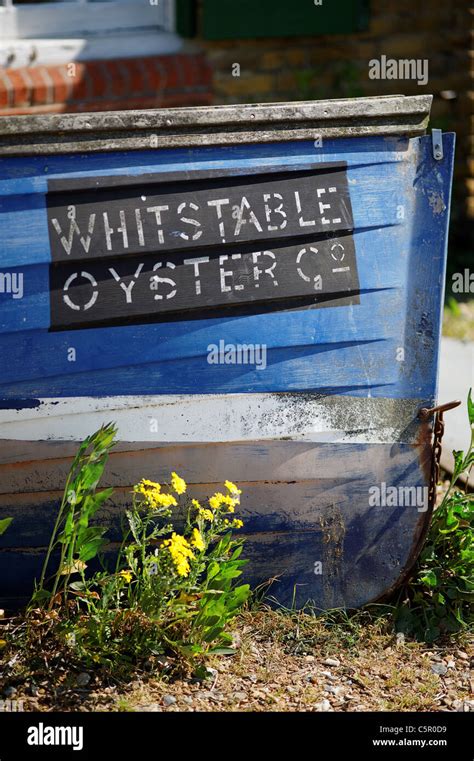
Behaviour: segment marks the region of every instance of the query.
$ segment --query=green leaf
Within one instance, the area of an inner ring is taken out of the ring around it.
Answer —
[[[0,535],[2,535],[8,528],[12,522],[13,521],[13,517],[6,517],[8,518],[1,519],[0,522]]]
[[[434,587],[438,584],[438,580],[434,571],[428,571],[425,575],[421,577],[420,581],[424,584],[425,584],[429,587]]]
[[[468,414],[469,422],[471,426],[474,425],[474,402],[472,399],[472,389],[469,389],[467,403]]]

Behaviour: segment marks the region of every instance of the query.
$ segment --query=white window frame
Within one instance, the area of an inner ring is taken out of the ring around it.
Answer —
[[[0,66],[11,67],[45,64],[57,64],[75,61],[119,58],[174,53],[182,47],[183,41],[175,32],[175,0],[159,0],[156,5],[149,0],[61,0],[54,2],[16,4],[11,0],[0,0]]]

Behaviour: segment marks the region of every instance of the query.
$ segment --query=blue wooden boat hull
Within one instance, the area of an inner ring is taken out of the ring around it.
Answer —
[[[111,553],[119,539],[120,516],[130,499],[130,486],[144,476],[164,481],[171,470],[178,470],[197,497],[212,493],[226,477],[238,483],[243,490],[241,511],[247,540],[248,577],[253,584],[277,577],[270,591],[284,604],[312,601],[320,608],[355,607],[381,597],[396,585],[413,562],[429,517],[427,496],[431,467],[431,429],[417,418],[418,409],[435,404],[438,358],[454,144],[454,135],[444,134],[444,159],[434,159],[431,137],[377,136],[329,139],[316,151],[312,140],[224,146],[1,158],[0,270],[23,275],[24,295],[16,300],[1,294],[0,349],[3,358],[0,381],[0,515],[14,515],[14,522],[0,541],[0,585],[3,598],[27,595],[40,568],[67,472],[78,441],[108,420],[118,421],[120,443],[110,460],[103,483],[117,488],[102,517],[110,524]],[[285,301],[272,311],[255,308],[244,314],[56,331],[50,331],[49,269],[51,261],[45,198],[48,181],[167,172],[229,169],[244,174],[258,167],[301,168],[330,161],[345,161],[354,222],[353,235],[360,288],[357,304],[300,309]],[[265,345],[267,366],[208,363],[210,345]],[[389,488],[411,489],[415,504],[391,504]]]

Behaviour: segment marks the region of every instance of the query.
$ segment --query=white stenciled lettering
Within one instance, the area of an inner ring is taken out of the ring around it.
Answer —
[[[283,209],[283,198],[281,194],[277,193],[273,193],[269,194],[264,194],[263,197],[265,205],[265,213],[267,224],[267,228],[269,232],[284,229],[287,225],[287,217],[286,213]],[[271,225],[271,214],[279,215],[283,218],[280,223],[280,225]],[[272,197],[279,200],[282,202],[272,210],[268,202]]]
[[[182,202],[177,209],[178,215],[182,215],[183,212],[187,205],[194,211],[199,211],[199,206],[193,202],[188,202],[190,203]],[[186,240],[196,240],[200,238],[202,234],[202,229],[195,231],[193,235],[191,236],[186,233],[182,232],[179,233],[180,237]],[[181,221],[185,223],[196,227],[197,228],[201,228],[201,223],[194,219],[180,216]]]
[[[263,229],[254,212],[253,212],[247,199],[244,195],[243,195],[240,206],[237,212],[237,220],[234,232],[234,236],[239,236],[242,226],[248,222],[250,222],[254,225],[258,232],[263,232]],[[244,216],[245,211],[249,212],[248,213],[248,219],[245,219]]]
[[[169,210],[169,205],[160,205],[158,206],[148,207],[147,210],[148,213],[154,213],[156,221],[158,239],[160,244],[164,244],[164,236],[162,228],[162,212]]]
[[[95,226],[96,214],[94,213],[90,214],[87,227],[87,236],[84,237],[76,220],[75,213],[71,216],[71,211],[68,215],[69,221],[69,231],[67,239],[63,233],[63,232],[58,220],[55,218],[51,220],[53,227],[60,238],[61,244],[68,255],[71,254],[74,238],[76,234],[85,252],[88,254]],[[75,210],[75,207],[68,207],[71,208]]]
[[[131,279],[128,285],[125,284],[114,268],[109,268],[109,271],[112,275],[116,281],[124,291],[126,295],[126,303],[132,303],[132,290],[137,280],[144,265],[143,263],[140,263],[137,268],[134,274],[134,279]]]
[[[302,212],[302,206],[299,192],[295,190],[295,197],[296,205],[299,216],[298,222],[301,227],[310,226],[315,226],[315,220],[304,220]]]
[[[94,277],[89,273],[85,271],[81,271],[80,273],[76,272],[71,274],[64,285],[63,290],[63,299],[66,305],[73,310],[78,311],[82,310],[86,311],[94,305],[98,297],[97,283]],[[94,290],[93,291],[91,297],[87,303],[82,307],[74,303],[67,292],[72,284],[79,276],[83,277],[89,281]]]
[[[266,250],[264,251],[252,252],[252,259],[254,266],[253,270],[254,274],[255,286],[257,289],[260,285],[260,276],[265,273],[271,277],[273,281],[273,286],[278,286],[278,281],[276,280],[274,271],[277,263],[276,258],[273,252]],[[260,256],[266,256],[272,258],[273,260],[272,264],[266,269],[261,269],[258,265],[258,261]]]
[[[135,211],[135,215],[139,245],[144,247],[145,243],[143,227],[143,223],[141,215],[141,211],[138,207]]]
[[[315,290],[322,290],[322,280],[321,275],[317,275],[313,277],[306,275],[303,271],[301,267],[297,265],[297,273],[305,282],[309,282],[313,281]],[[318,254],[318,249],[314,247],[310,247],[309,250],[306,248],[302,248],[299,252],[296,259],[296,264],[300,265],[302,259],[304,255],[311,252],[316,255]]]
[[[226,278],[233,278],[234,274],[232,270],[224,270],[223,266],[229,258],[233,260],[241,260],[241,254],[234,254],[229,257],[228,255],[223,255],[219,257],[220,271],[220,284],[222,293],[229,292],[232,290],[232,287],[226,284]],[[234,290],[239,291],[244,289],[244,284],[233,285]]]
[[[103,211],[104,228],[106,237],[106,244],[109,251],[113,249],[112,240],[112,235],[116,232],[122,234],[123,248],[128,248],[128,237],[126,220],[125,216],[125,212],[122,210],[119,212],[120,224],[116,231],[112,228],[109,222],[108,213]]]
[[[157,275],[153,275],[150,279],[150,289],[157,291],[160,283],[168,284],[172,290],[164,296],[158,293],[153,296],[155,300],[171,299],[177,294],[176,284],[173,279],[166,277],[161,277]],[[160,261],[153,266],[153,271],[156,271],[162,267],[171,269],[175,269],[176,265],[170,262],[166,262],[164,266]]]
[[[225,226],[223,218],[222,209],[223,205],[229,204],[229,198],[223,199],[218,199],[207,201],[207,205],[216,209],[217,218],[219,223],[219,233],[223,242],[226,242],[225,237]]]
[[[193,265],[194,269],[195,283],[195,289],[196,295],[201,295],[201,285],[199,267],[200,264],[209,263],[209,257],[196,257],[198,258],[186,259],[183,262],[184,265]]]

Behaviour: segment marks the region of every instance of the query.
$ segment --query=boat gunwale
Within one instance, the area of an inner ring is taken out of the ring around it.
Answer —
[[[261,143],[383,135],[389,137],[422,135],[426,133],[433,95],[390,95],[348,99],[168,108],[140,110],[7,116],[0,118],[0,156],[50,155],[54,154],[196,147],[216,145],[241,145],[245,143]]]

